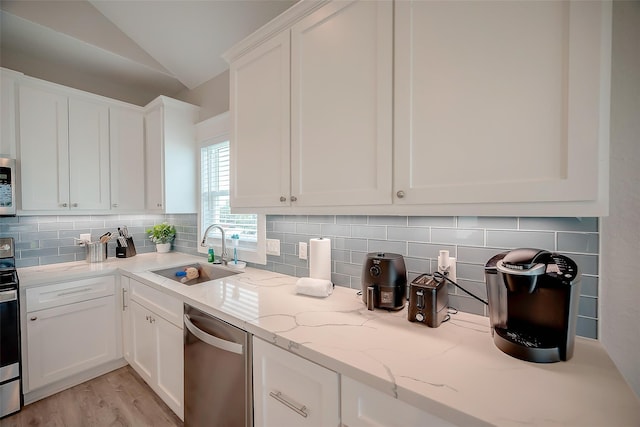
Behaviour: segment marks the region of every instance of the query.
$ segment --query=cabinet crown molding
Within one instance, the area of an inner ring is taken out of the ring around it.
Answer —
[[[281,31],[288,30],[294,24],[320,7],[329,2],[329,0],[300,0],[300,1],[254,32],[225,52],[222,56],[228,63],[232,62],[265,41]]]

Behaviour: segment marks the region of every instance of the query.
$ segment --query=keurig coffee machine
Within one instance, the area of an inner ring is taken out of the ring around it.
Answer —
[[[571,358],[573,354],[576,327],[580,282],[577,264],[566,256],[538,249],[522,248],[499,254],[491,258],[485,265],[485,272],[490,320],[494,342],[499,349],[516,358],[534,362],[550,362],[565,361]]]
[[[403,255],[392,253],[368,253],[363,266],[362,275],[362,298],[368,309],[381,308],[392,310],[399,310],[403,308],[406,302],[407,282],[406,270]]]

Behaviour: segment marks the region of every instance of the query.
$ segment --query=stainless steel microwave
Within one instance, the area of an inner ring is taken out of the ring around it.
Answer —
[[[16,216],[16,203],[15,190],[16,182],[15,159],[0,158],[0,216]]]

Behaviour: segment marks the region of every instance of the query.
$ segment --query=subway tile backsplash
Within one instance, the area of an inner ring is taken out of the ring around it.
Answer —
[[[308,261],[298,259],[298,244],[318,236],[332,239],[332,279],[336,285],[359,290],[361,285],[361,269],[367,253],[382,251],[403,254],[410,281],[421,273],[434,271],[437,267],[437,258],[440,250],[449,250],[451,256],[457,258],[457,281],[468,290],[485,299],[484,266],[487,260],[497,253],[519,247],[534,247],[563,253],[576,261],[582,273],[582,281],[577,334],[584,337],[597,338],[598,304],[598,250],[599,240],[598,218],[438,217],[297,215],[293,216],[269,215],[267,219],[267,237],[281,240],[281,256],[267,256],[267,265],[258,267],[300,277],[309,276]],[[486,306],[456,289],[450,289],[450,304],[463,311],[487,316]]]
[[[137,253],[155,252],[155,244],[148,239],[146,230],[153,225],[166,221],[176,226],[176,238],[173,243],[173,249],[182,252],[196,254],[197,229],[196,214],[188,215],[131,215],[25,216],[0,218],[0,236],[15,238],[16,261],[17,267],[24,267],[84,260],[86,256],[86,249],[82,246],[76,245],[74,238],[79,238],[80,233],[91,233],[94,240],[109,230],[115,234],[118,227],[125,225],[133,238]],[[114,257],[116,245],[114,241],[108,243],[108,257]]]
[[[496,253],[518,247],[534,247],[560,252],[576,260],[582,273],[577,335],[597,339],[599,273],[598,268],[599,248],[598,218],[526,218],[504,217],[433,217],[314,215],[268,215],[267,220],[267,237],[281,240],[281,256],[267,256],[267,265],[252,266],[299,277],[309,276],[308,261],[298,259],[298,244],[320,236],[332,239],[332,279],[336,285],[359,290],[361,270],[367,253],[382,251],[398,253],[404,255],[410,281],[421,273],[435,271],[439,251],[445,249],[457,258],[457,270],[458,282],[467,289],[486,299],[483,265]],[[115,231],[118,226],[126,225],[133,237],[138,253],[153,252],[156,246],[147,238],[146,229],[155,224],[167,221],[176,226],[177,234],[172,250],[197,255],[197,216],[193,214],[175,215],[22,216],[0,218],[0,236],[14,237],[16,244],[16,261],[19,267],[85,260],[85,249],[74,244],[80,233],[90,233],[96,238],[107,231]],[[487,316],[485,306],[457,289],[450,289],[450,304],[463,311]],[[109,244],[108,254],[115,257],[115,242]]]

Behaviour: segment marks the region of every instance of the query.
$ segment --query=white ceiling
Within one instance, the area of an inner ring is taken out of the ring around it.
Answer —
[[[0,0],[1,25],[0,32],[1,65],[32,76],[131,102],[135,92],[139,104],[152,99],[161,94],[172,96],[182,90],[194,88],[225,71],[229,67],[220,55],[236,43],[291,6],[296,0],[118,0],[67,0]]]

